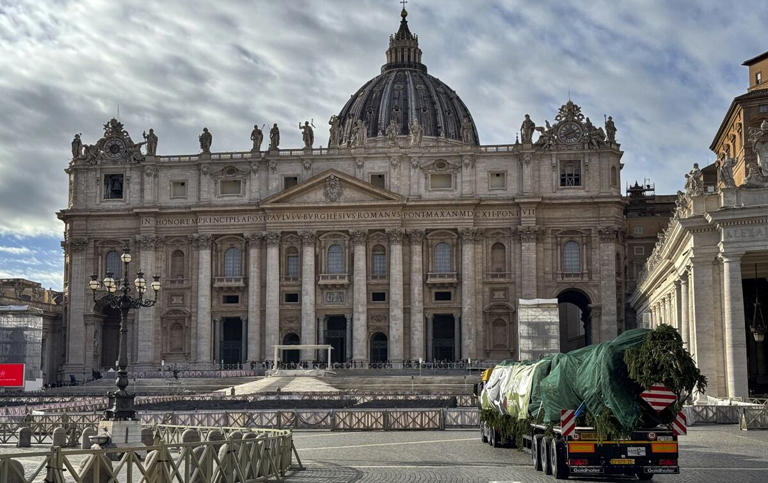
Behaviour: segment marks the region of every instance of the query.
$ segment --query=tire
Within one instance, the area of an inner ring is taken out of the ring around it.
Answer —
[[[497,431],[496,428],[491,428],[491,446],[495,448],[500,447],[500,443],[499,438],[500,436]]]
[[[539,434],[533,435],[532,444],[532,456],[534,467],[536,471],[542,471],[543,469],[542,453],[543,435]]]
[[[655,474],[651,474],[642,472],[637,472],[636,475],[638,479],[638,480],[645,481],[649,481],[653,479],[654,475]]]
[[[557,479],[568,479],[569,475],[569,469],[565,460],[565,447],[563,443],[555,439],[551,441],[550,458],[552,471],[552,475]]]
[[[488,439],[486,433],[486,427],[485,423],[481,423],[480,428],[481,438],[481,442],[484,443],[488,442]]]
[[[552,475],[552,462],[550,458],[550,449],[553,442],[551,437],[545,437],[542,442],[542,447],[541,456],[542,460],[543,472],[548,475]]]

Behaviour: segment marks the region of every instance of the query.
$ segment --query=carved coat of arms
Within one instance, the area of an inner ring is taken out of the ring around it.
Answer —
[[[324,195],[326,200],[331,202],[335,202],[340,200],[343,194],[343,190],[340,179],[336,175],[332,175],[325,179],[325,184]]]

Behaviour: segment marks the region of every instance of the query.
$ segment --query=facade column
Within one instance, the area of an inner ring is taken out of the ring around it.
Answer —
[[[688,282],[688,274],[686,270],[681,277],[680,282],[680,326],[679,330],[686,348],[690,351],[689,336],[690,338],[689,329],[689,322],[688,317],[689,313]]]
[[[85,346],[90,346],[87,342],[85,324],[86,290],[91,291],[87,288],[89,278],[86,272],[86,252],[89,242],[87,238],[71,238],[65,242],[65,247],[69,256],[69,278],[66,289],[69,297],[68,311],[66,315],[67,329],[67,343],[66,366],[64,370],[64,379],[68,378],[70,373],[77,375],[84,370],[86,351]],[[95,263],[94,273],[103,278],[103,274],[98,274],[98,263]]]
[[[537,238],[537,226],[522,226],[519,232],[521,243],[521,267],[522,275],[521,279],[522,285],[520,292],[523,299],[533,299],[537,298]]]
[[[266,273],[265,346],[266,354],[272,353],[275,345],[279,344],[279,321],[280,289],[280,232],[268,232],[266,236],[267,251],[266,258],[267,262]]]
[[[159,339],[155,345],[155,316],[156,310],[154,306],[138,310],[138,363],[150,363],[158,358],[158,356],[162,350],[158,350],[160,343]],[[144,277],[147,281],[148,291],[148,295],[150,292],[149,285],[152,280],[152,276],[156,274],[155,264],[155,249],[161,242],[160,237],[150,236],[137,236],[137,244],[140,246],[139,269],[144,272]]]
[[[748,397],[747,349],[746,344],[744,308],[741,268],[741,254],[720,254],[723,267],[723,302],[726,367],[726,381],[729,398],[742,397]]]
[[[261,338],[261,253],[260,249],[262,241],[264,238],[264,233],[252,233],[245,235],[248,242],[248,258],[249,262],[248,271],[248,301],[247,348],[248,360],[252,362],[263,360]]]
[[[353,339],[352,350],[352,360],[355,362],[363,362],[369,360],[367,340],[367,275],[366,271],[367,263],[366,246],[367,236],[367,232],[358,230],[350,232],[353,245],[353,313],[352,322],[353,326],[352,335]]]
[[[681,321],[681,305],[680,301],[681,297],[681,283],[679,279],[674,281],[673,303],[674,311],[674,317],[675,321],[674,326],[680,333]]]
[[[301,344],[316,344],[315,295],[316,282],[315,275],[315,243],[316,237],[314,232],[305,231],[300,233],[301,241],[302,239],[301,298]],[[315,358],[315,351],[310,349],[301,350],[301,361],[313,361]]]
[[[402,245],[403,231],[399,229],[394,229],[387,232],[390,243],[389,302],[389,360],[396,364],[402,363],[404,351],[403,340],[403,268]]]
[[[423,240],[425,234],[423,230],[410,230],[408,234],[410,241],[410,252],[411,256],[410,277],[410,359],[416,361],[420,359],[425,359],[424,346],[424,322],[423,299]]]
[[[475,279],[474,248],[477,231],[474,229],[463,229],[461,232],[461,240],[462,244],[461,253],[461,300],[462,304],[461,311],[461,350],[460,359],[476,358],[475,327]]]
[[[208,363],[212,362],[212,353],[211,334],[212,330],[211,309],[211,293],[212,275],[211,252],[211,235],[207,234],[199,234],[195,239],[198,252],[198,290],[197,303],[198,307],[197,316],[197,362]]]
[[[616,280],[616,243],[618,234],[618,230],[612,227],[599,230],[600,246],[600,302],[602,306],[602,313],[600,321],[600,338],[597,342],[609,341],[618,335],[618,330]]]
[[[692,329],[694,350],[693,355],[696,362],[703,375],[707,377],[709,381],[708,391],[717,397],[723,395],[719,389],[718,378],[719,365],[714,343],[716,335],[713,316],[714,312],[713,295],[713,264],[711,258],[703,256],[697,256],[692,262],[690,279],[691,293],[697,296],[691,297],[693,313],[690,322]]]

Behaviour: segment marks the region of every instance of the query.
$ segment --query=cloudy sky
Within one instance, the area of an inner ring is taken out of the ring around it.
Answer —
[[[67,205],[67,180],[65,174],[73,133],[82,131],[85,144],[99,139],[104,122],[117,113],[135,139],[151,126],[159,136],[158,154],[195,153],[200,129],[206,125],[214,133],[213,151],[247,150],[252,124],[277,122],[283,127],[281,146],[301,146],[300,132],[288,127],[310,118],[321,127],[366,80],[376,75],[385,59],[388,35],[398,29],[400,3],[396,0],[192,1],[0,0],[0,269],[0,277],[24,276],[56,288],[61,288],[61,225],[54,213]],[[741,62],[768,49],[762,33],[768,21],[764,0],[716,1],[624,0],[589,1],[411,0],[408,5],[410,30],[418,34],[428,70],[456,90],[474,115],[482,144],[512,143],[525,112],[541,125],[570,97],[595,121],[613,114],[624,153],[623,183],[650,178],[660,193],[671,193],[682,186],[683,174],[693,162],[707,163],[714,157],[707,149],[732,98],[746,91],[748,72]],[[327,131],[319,128],[315,143],[327,143]]]

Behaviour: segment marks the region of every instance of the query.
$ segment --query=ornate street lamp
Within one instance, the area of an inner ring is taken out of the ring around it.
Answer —
[[[113,274],[109,271],[103,281],[99,282],[96,275],[92,275],[89,286],[93,293],[94,302],[120,311],[121,317],[119,335],[119,354],[117,364],[118,368],[116,381],[117,391],[108,393],[109,405],[105,413],[106,419],[112,421],[122,421],[133,420],[137,417],[134,405],[135,394],[128,393],[126,389],[129,383],[127,369],[127,318],[130,310],[142,307],[153,307],[157,301],[157,295],[160,288],[159,276],[155,275],[150,285],[154,293],[154,299],[150,300],[143,297],[148,287],[142,271],[138,272],[134,284],[138,297],[133,297],[129,295],[132,290],[128,278],[128,266],[131,261],[130,250],[126,246],[120,258],[123,264],[123,279],[116,281],[112,278]],[[101,287],[108,293],[97,299],[97,292]]]
[[[755,298],[753,308],[752,320],[750,324],[750,330],[756,343],[759,343],[765,341],[766,329],[766,322],[763,315],[759,298],[761,297],[758,289],[757,264],[755,264]]]

